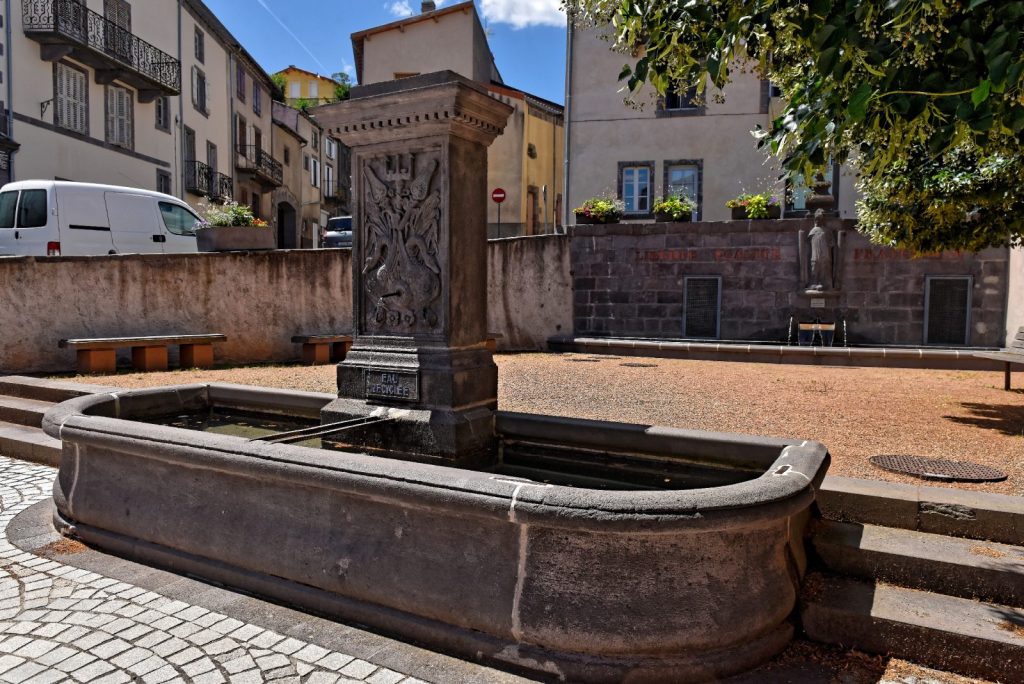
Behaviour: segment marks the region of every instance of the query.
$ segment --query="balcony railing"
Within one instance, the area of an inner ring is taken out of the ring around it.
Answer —
[[[274,159],[269,153],[254,145],[243,145],[236,148],[239,169],[253,174],[266,185],[275,187],[283,184],[283,169],[281,163]]]
[[[233,194],[233,181],[230,177],[215,171],[205,163],[197,161],[185,161],[185,188],[187,192],[217,200],[229,200]]]
[[[77,0],[23,0],[23,30],[27,36],[43,44],[43,58],[52,61],[70,55],[97,69],[97,80],[101,71],[110,73],[110,79],[119,78],[138,88],[142,101],[146,96],[179,95],[181,90],[181,70],[180,61],[103,16],[91,10]]]

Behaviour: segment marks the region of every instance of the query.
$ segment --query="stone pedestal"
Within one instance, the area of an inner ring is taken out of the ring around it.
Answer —
[[[391,422],[344,434],[344,442],[422,459],[473,466],[491,457],[494,442],[493,413],[497,404],[497,370],[487,345],[487,264],[486,255],[487,147],[502,131],[512,109],[489,95],[482,87],[448,71],[354,89],[350,101],[316,109],[317,121],[352,150],[353,216],[354,339],[351,351],[338,367],[339,398],[323,411],[323,423],[370,415],[390,417]]]

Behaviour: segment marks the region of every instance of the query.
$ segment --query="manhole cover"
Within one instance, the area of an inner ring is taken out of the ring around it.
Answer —
[[[620,366],[626,367],[637,368],[656,368],[657,364],[644,363],[629,362],[625,363],[621,363]]]
[[[928,458],[906,455],[880,455],[870,457],[870,462],[874,465],[888,471],[912,475],[923,478],[970,482],[1002,481],[1007,479],[1007,475],[999,470],[975,463]]]

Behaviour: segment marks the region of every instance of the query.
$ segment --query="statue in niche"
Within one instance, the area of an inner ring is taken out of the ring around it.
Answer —
[[[362,266],[364,301],[368,306],[364,320],[369,331],[426,332],[436,329],[438,317],[433,307],[441,292],[441,267],[438,260],[439,225],[441,218],[441,192],[430,188],[440,163],[434,155],[427,155],[417,167],[416,154],[408,154],[367,161],[363,167],[365,186],[362,207],[365,256]]]
[[[823,292],[830,292],[837,288],[837,279],[838,247],[833,231],[823,224],[824,211],[819,209],[814,213],[815,221],[814,226],[807,235],[806,240],[809,244],[809,268],[803,265],[802,272],[808,291]],[[808,250],[802,249],[801,253],[806,254]]]

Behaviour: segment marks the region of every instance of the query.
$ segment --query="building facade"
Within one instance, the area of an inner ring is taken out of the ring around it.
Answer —
[[[273,81],[201,0],[13,0],[3,3],[10,44],[4,45],[0,97],[8,126],[0,135],[1,180],[56,179],[114,184],[160,191],[180,197],[198,209],[210,201],[234,200],[252,206],[254,214],[276,225],[277,217],[272,195],[285,182],[281,162],[274,156]]]
[[[311,106],[316,106],[333,102],[338,100],[336,89],[341,87],[341,83],[331,78],[290,65],[286,68],[273,74],[275,78],[283,79],[283,94],[284,102],[290,106],[300,108],[304,105]]]
[[[702,101],[693,93],[669,93],[661,98],[648,86],[635,97],[641,108],[626,105],[618,75],[628,57],[612,51],[597,29],[579,29],[570,25],[567,73],[568,202],[564,215],[572,222],[572,210],[592,196],[612,195],[625,202],[626,220],[651,220],[653,203],[659,197],[685,193],[699,205],[694,219],[716,221],[731,218],[725,202],[742,193],[771,191],[784,198],[787,188],[777,182],[778,168],[768,164],[751,134],[757,126],[768,128],[778,106],[771,85],[748,70],[736,69],[722,101],[710,92]],[[826,169],[829,179],[838,178],[831,188],[841,218],[854,218],[854,177],[839,167]],[[805,216],[803,187],[789,188],[788,215]]]
[[[474,2],[463,2],[438,9],[434,2],[422,2],[421,14],[352,34],[352,41],[359,84],[365,85],[438,71],[449,70],[477,82],[498,99],[513,107],[514,111],[503,134],[493,143],[488,152],[488,190],[504,190],[505,201],[499,205],[490,201],[488,209],[488,237],[504,237],[550,233],[562,229],[561,208],[564,203],[563,176],[564,141],[563,107],[505,84],[496,65]]]

